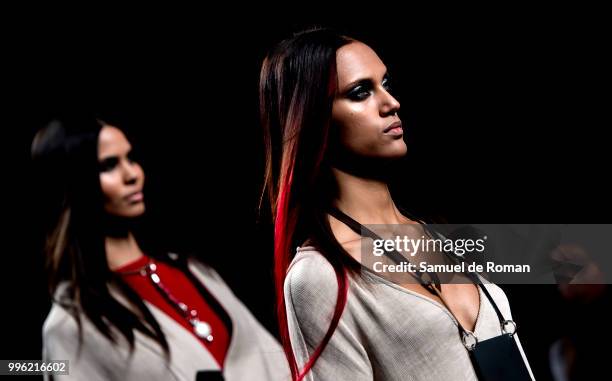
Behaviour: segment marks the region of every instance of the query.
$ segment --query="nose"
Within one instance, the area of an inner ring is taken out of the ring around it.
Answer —
[[[380,112],[381,116],[385,117],[387,116],[394,115],[398,112],[400,108],[400,104],[395,97],[392,96],[388,91],[383,89],[381,93],[382,99],[381,98]]]
[[[126,184],[134,184],[138,179],[138,172],[135,166],[135,164],[128,161],[124,161],[122,167],[123,177],[125,185]]]

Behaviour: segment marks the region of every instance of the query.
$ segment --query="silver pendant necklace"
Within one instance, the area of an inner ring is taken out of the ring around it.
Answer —
[[[154,286],[164,297],[190,324],[196,336],[210,343],[213,341],[212,328],[207,322],[200,320],[197,310],[189,308],[189,306],[177,299],[162,282],[157,270],[157,266],[152,260],[149,263],[138,270],[119,273],[121,275],[129,275],[138,274],[142,276],[148,277]]]

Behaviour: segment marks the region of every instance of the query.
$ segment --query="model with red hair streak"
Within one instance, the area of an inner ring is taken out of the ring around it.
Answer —
[[[373,282],[362,282],[377,275],[364,270],[360,263],[361,236],[329,213],[333,207],[363,224],[412,224],[419,223],[397,207],[387,185],[393,162],[407,153],[399,114],[400,104],[392,94],[387,68],[375,52],[366,44],[325,29],[314,29],[299,33],[277,45],[263,61],[260,80],[260,114],[265,136],[267,159],[264,194],[268,194],[274,220],[275,275],[280,333],[294,380],[476,380],[477,376],[457,329],[459,323],[481,340],[498,335],[500,326],[493,308],[474,284],[444,284],[438,296],[419,283],[398,285],[379,277]],[[487,283],[486,287],[506,319],[511,319],[508,301],[500,287]]]

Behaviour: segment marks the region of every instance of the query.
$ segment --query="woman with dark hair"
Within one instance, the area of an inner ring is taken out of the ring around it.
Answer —
[[[496,285],[448,284],[435,287],[429,283],[395,284],[361,266],[360,249],[363,240],[359,230],[360,224],[384,224],[403,225],[421,223],[397,207],[387,186],[393,162],[407,153],[399,112],[400,104],[392,94],[386,66],[368,45],[325,29],[316,29],[300,33],[280,43],[263,61],[260,80],[260,117],[264,128],[267,153],[264,192],[268,193],[274,218],[275,272],[280,333],[294,380],[473,380],[478,377],[460,333],[465,332],[481,341],[499,335],[502,328],[499,321],[511,319],[507,297]],[[521,349],[521,362],[528,365]]]
[[[133,156],[132,146],[123,131],[107,120],[100,120],[91,115],[73,116],[52,122],[36,135],[32,147],[32,154],[41,174],[48,180],[44,192],[60,197],[56,209],[58,216],[48,235],[47,247],[50,287],[53,297],[53,305],[43,327],[44,360],[69,360],[69,376],[56,377],[81,380],[195,380],[198,373],[219,379],[234,380],[284,380],[289,375],[281,347],[237,298],[214,270],[194,259],[156,251],[139,244],[134,233],[134,222],[145,213],[144,193],[144,171]]]

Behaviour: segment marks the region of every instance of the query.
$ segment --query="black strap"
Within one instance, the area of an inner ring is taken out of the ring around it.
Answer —
[[[335,207],[331,207],[328,212],[334,217],[343,223],[360,236],[378,240],[382,238],[375,233]],[[471,272],[464,273],[475,285],[481,289],[493,307],[497,315],[501,325],[503,327],[506,321],[498,307],[487,289],[483,286],[475,273]],[[416,271],[415,273],[411,273],[429,292],[438,296],[440,295],[432,288],[432,283],[422,279],[423,272]],[[395,250],[389,251],[385,250],[385,255],[396,263],[407,262],[409,263],[408,259]],[[436,273],[430,273],[425,273],[430,277],[438,290],[441,290],[439,278]],[[443,237],[441,234],[429,228],[426,223],[419,222],[429,233]],[[457,261],[457,257],[451,256],[447,251],[442,251],[454,261]],[[466,331],[456,318],[459,328],[462,333]]]
[[[503,316],[501,312],[486,288],[480,283],[475,283],[479,286],[490,302],[494,309],[502,326],[505,324],[506,320]]]
[[[376,240],[382,239],[379,235],[359,223],[351,217],[333,206],[329,211],[331,215],[346,225],[357,234],[363,237],[367,237]],[[426,273],[433,281],[426,281],[423,277],[423,273],[417,270],[413,273],[409,273],[424,287],[432,294],[437,295],[436,291],[429,289],[433,287],[440,289],[440,282],[437,274],[428,272]],[[385,256],[392,260],[397,264],[404,263],[402,262],[410,263],[408,259],[395,250],[390,250],[392,251],[385,250]]]
[[[490,294],[486,287],[483,286],[481,281],[476,273],[472,272],[465,272],[464,274],[477,286],[481,289],[493,307],[499,320],[502,325],[505,324],[506,320],[503,316],[497,305]],[[422,224],[425,229],[432,235],[436,235],[440,238],[445,238],[442,234],[436,231],[436,230],[425,224]],[[450,255],[447,251],[442,252],[458,264],[458,257]]]

